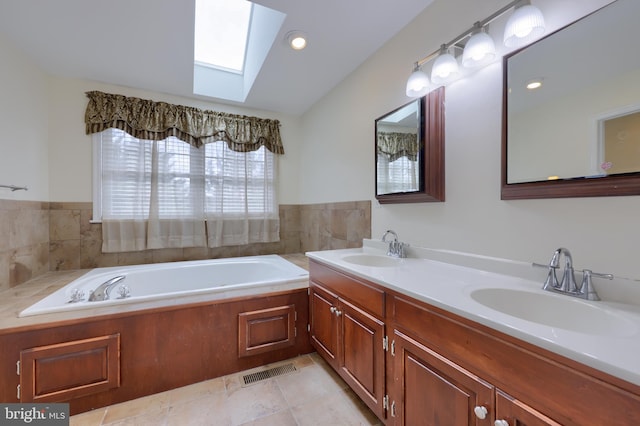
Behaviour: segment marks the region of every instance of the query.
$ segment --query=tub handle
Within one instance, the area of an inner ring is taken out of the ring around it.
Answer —
[[[68,303],[75,303],[83,301],[85,294],[83,290],[79,288],[75,288],[71,291],[70,298],[67,302]]]
[[[130,288],[125,284],[123,284],[119,286],[117,290],[118,297],[116,298],[121,299],[122,299],[130,297]]]

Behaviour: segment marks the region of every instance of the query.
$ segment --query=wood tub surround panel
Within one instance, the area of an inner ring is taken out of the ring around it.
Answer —
[[[238,316],[239,322],[238,345],[239,356],[244,357],[266,352],[294,345],[297,333],[296,324],[296,314],[295,305],[283,306],[241,313]]]
[[[493,425],[496,420],[504,420],[506,425],[514,426],[615,424],[635,426],[640,424],[640,386],[634,384],[406,295],[316,262],[312,259],[310,263],[311,341],[315,348],[387,425],[442,424],[469,425]],[[358,390],[370,390],[370,384],[379,379],[372,364],[383,367],[381,395],[374,391],[376,401],[383,400],[381,407],[374,404]],[[365,317],[347,315],[361,329],[357,332],[348,331],[344,318],[345,305]],[[372,336],[379,335],[381,340],[387,338],[386,350],[378,354]],[[354,362],[347,370],[359,380],[350,380],[344,369],[344,359]],[[337,318],[330,308],[337,308],[343,314]],[[381,305],[384,309],[382,315],[372,315]]]
[[[18,402],[17,386],[22,378],[16,374],[16,364],[21,352],[34,348],[70,344],[87,339],[91,340],[105,336],[119,335],[120,353],[120,386],[106,390],[99,390],[89,395],[54,398],[48,402],[69,402],[71,414],[125,401],[294,357],[312,351],[307,333],[298,333],[292,345],[273,347],[269,350],[242,357],[238,348],[240,315],[277,308],[295,306],[298,328],[305,327],[308,322],[308,296],[306,288],[292,291],[236,299],[133,312],[57,323],[12,332],[5,330],[0,336],[0,402]],[[261,330],[262,335],[276,336],[281,333],[282,324],[275,320],[274,331]],[[52,380],[47,387],[55,387]],[[97,358],[90,356],[94,365]]]
[[[21,351],[19,368],[20,376],[20,402],[44,402],[70,399],[101,392],[120,386],[120,338],[119,334],[37,347]]]

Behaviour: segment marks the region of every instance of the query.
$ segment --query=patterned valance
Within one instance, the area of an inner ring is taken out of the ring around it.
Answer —
[[[404,156],[405,157],[412,161],[416,161],[419,151],[419,147],[417,134],[396,132],[383,132],[377,131],[377,151],[378,155],[383,155],[388,158],[388,161],[394,161]]]
[[[101,132],[109,128],[116,128],[122,130],[139,139],[154,140],[163,140],[171,135],[196,147],[209,142],[225,141],[232,150],[240,152],[254,151],[264,146],[275,154],[284,154],[279,128],[279,121],[213,111],[113,94],[109,94],[97,91],[86,92],[89,101],[85,114],[86,134]]]

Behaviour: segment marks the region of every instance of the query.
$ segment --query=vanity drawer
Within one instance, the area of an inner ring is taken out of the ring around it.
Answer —
[[[330,290],[335,292],[341,297],[352,302],[376,317],[380,318],[384,316],[385,306],[385,292],[380,288],[375,287],[373,284],[352,276],[347,275],[324,265],[311,261],[309,262],[310,274],[313,278],[313,280]]]

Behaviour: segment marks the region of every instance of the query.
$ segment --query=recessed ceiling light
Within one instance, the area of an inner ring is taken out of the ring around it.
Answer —
[[[543,83],[543,79],[541,78],[537,78],[531,80],[526,83],[526,88],[530,90],[534,90],[539,88],[541,87]]]
[[[300,50],[304,49],[307,45],[307,37],[305,33],[295,30],[297,31],[291,31],[286,34],[285,38],[288,44],[292,49],[296,50]]]

